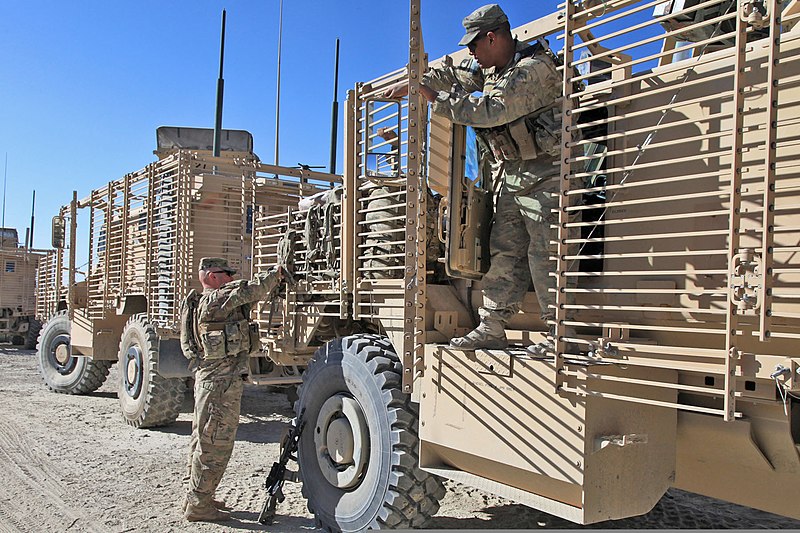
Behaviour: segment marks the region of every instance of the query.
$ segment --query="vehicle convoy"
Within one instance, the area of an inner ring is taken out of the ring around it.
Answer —
[[[533,292],[508,326],[510,349],[465,351],[448,347],[448,340],[473,328],[487,266],[494,190],[473,130],[430,115],[418,89],[425,66],[419,0],[411,0],[408,67],[354,87],[345,107],[343,176],[264,165],[254,156],[249,134],[231,132],[220,158],[209,155],[209,134],[176,127],[159,130],[159,161],[72,202],[54,219],[55,252],[40,270],[40,307],[49,319],[39,338],[39,363],[46,383],[57,392],[86,393],[99,387],[115,360],[123,364],[119,393],[125,420],[140,428],[174,421],[189,372],[178,348],[178,304],[193,286],[198,257],[220,255],[249,275],[283,264],[297,281],[281,298],[254,308],[264,351],[250,359],[253,383],[301,383],[296,408],[306,424],[297,441],[303,494],[320,525],[332,530],[421,527],[438,509],[444,477],[584,525],[648,512],[671,486],[800,519],[796,498],[800,487],[800,247],[800,165],[797,161],[800,84],[799,1],[717,0],[569,0],[560,10],[513,29],[521,41],[547,39],[562,58],[560,209],[552,255],[556,280],[556,321],[543,324]],[[88,262],[81,276],[77,267],[78,211],[88,216]],[[528,350],[553,327],[555,352],[545,357]],[[384,99],[386,88],[408,83],[408,99]],[[450,57],[456,65],[468,55],[463,49]]]
[[[201,289],[196,275],[200,257],[221,256],[246,276],[250,275],[252,216],[249,181],[265,171],[285,194],[260,209],[282,213],[292,197],[316,192],[308,189],[307,176],[330,176],[302,169],[263,165],[253,151],[252,135],[243,130],[223,130],[219,157],[212,157],[212,129],[163,127],[157,129],[157,161],[95,190],[79,201],[75,192],[72,200],[53,220],[53,253],[40,265],[39,313],[47,319],[38,341],[39,368],[47,386],[57,393],[84,394],[97,390],[108,376],[111,365],[118,361],[121,366],[118,394],[124,419],[133,427],[150,427],[168,424],[176,420],[191,371],[179,345],[180,304],[191,289]],[[298,360],[262,352],[252,354],[250,382],[283,387],[299,382]],[[80,246],[79,226],[88,238],[85,270],[77,265]]]
[[[12,228],[0,228],[0,341],[23,346],[29,349],[35,348],[41,322],[37,319],[36,308],[36,277],[39,261],[46,256],[47,250],[33,249],[28,246],[20,246],[17,230]]]
[[[323,528],[346,531],[421,526],[437,509],[445,477],[582,524],[647,513],[671,486],[796,518],[800,488],[800,164],[797,159],[800,104],[800,11],[799,2],[570,0],[558,11],[512,30],[523,41],[547,38],[564,62],[558,236],[552,247],[557,288],[555,324],[542,324],[532,292],[509,326],[510,349],[465,351],[448,347],[448,340],[473,328],[489,257],[488,239],[494,195],[472,130],[429,115],[418,88],[426,63],[420,24],[420,0],[411,0],[408,67],[355,87],[347,96],[343,182],[283,213],[272,213],[263,200],[279,195],[277,182],[253,179],[253,270],[285,265],[299,279],[278,308],[257,309],[270,354],[307,361],[296,409],[306,424],[297,444],[300,476],[309,507]],[[551,325],[557,337],[555,353],[540,357],[525,348],[541,339]],[[389,100],[382,95],[400,82],[409,84],[409,98]],[[451,56],[455,65],[467,56],[463,49]]]

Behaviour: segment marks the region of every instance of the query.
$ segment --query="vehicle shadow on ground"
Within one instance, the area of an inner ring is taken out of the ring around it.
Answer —
[[[278,512],[272,524],[268,525],[263,525],[258,522],[259,513],[250,511],[240,512],[235,511],[231,514],[232,520],[220,522],[220,525],[224,525],[226,529],[260,531],[268,530],[272,533],[306,531],[316,531],[317,529],[312,519],[283,516]]]
[[[495,529],[499,528],[522,529],[574,529],[580,526],[554,516],[534,510],[523,505],[515,504],[509,504],[483,508],[480,512],[489,516],[487,518],[469,517],[470,518],[440,517],[435,516],[425,525],[426,529]]]
[[[246,413],[242,413],[243,420],[241,420],[237,431],[236,440],[260,444],[265,443],[278,443],[289,423],[278,420],[264,420]],[[192,421],[180,420],[174,422],[167,426],[147,429],[150,431],[183,436],[187,436],[191,435],[192,429]]]
[[[283,434],[289,427],[287,422],[275,420],[262,420],[251,416],[247,414],[242,414],[246,420],[240,422],[236,437],[238,441],[244,441],[261,444],[264,443],[275,443],[279,442]]]
[[[176,421],[167,426],[153,428],[149,431],[179,435],[187,436],[191,435],[192,429],[192,421],[184,421]]]
[[[613,521],[607,521],[586,525],[579,525],[553,515],[519,504],[509,504],[489,507],[482,509],[481,513],[489,516],[485,518],[468,518],[434,517],[426,524],[426,528],[433,529],[517,529],[532,530],[541,529],[545,530],[578,529],[658,529],[675,526],[668,521],[648,519],[644,517],[633,517],[628,519]]]
[[[37,356],[37,350],[33,349],[28,349],[20,348],[10,345],[0,345],[0,349],[4,355],[17,356]]]
[[[543,529],[598,529],[609,530],[632,529],[642,530],[657,529],[798,529],[799,521],[758,510],[745,508],[731,503],[670,488],[664,496],[649,513],[624,519],[604,521],[582,526],[563,519],[519,504],[495,505],[481,510],[488,518],[466,518],[434,517],[425,527],[431,529],[524,529],[528,530]]]
[[[107,391],[95,391],[85,395],[89,397],[111,399],[118,399],[118,395],[117,392]]]
[[[255,443],[275,443],[279,441],[284,432],[288,427],[288,419],[294,418],[294,412],[289,404],[285,394],[281,392],[270,392],[256,386],[245,386],[242,398],[240,423],[237,432],[237,441],[245,441]],[[161,432],[187,436],[191,434],[192,428],[192,420],[179,420],[167,426],[153,429]],[[193,413],[193,393],[188,389],[180,409],[181,413]]]

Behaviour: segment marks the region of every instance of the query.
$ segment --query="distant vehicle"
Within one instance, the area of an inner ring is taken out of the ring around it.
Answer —
[[[41,324],[36,315],[37,270],[39,263],[47,254],[47,250],[36,250],[20,245],[17,230],[12,228],[0,228],[0,342],[23,346],[28,349],[35,348]]]

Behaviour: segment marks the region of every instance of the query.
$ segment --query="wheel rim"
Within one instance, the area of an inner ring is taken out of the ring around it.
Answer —
[[[77,364],[77,359],[71,355],[70,340],[70,335],[62,334],[55,337],[50,343],[48,349],[48,358],[52,366],[62,375],[68,375],[73,372]]]
[[[322,474],[331,485],[341,489],[349,489],[358,485],[369,460],[369,432],[362,409],[356,400],[342,394],[338,394],[328,399],[322,406],[317,417],[314,434],[315,447],[317,451],[317,460]]]
[[[142,387],[142,371],[143,365],[142,352],[139,346],[133,345],[126,350],[124,364],[121,372],[123,381],[123,386],[128,396],[135,399],[139,397]]]

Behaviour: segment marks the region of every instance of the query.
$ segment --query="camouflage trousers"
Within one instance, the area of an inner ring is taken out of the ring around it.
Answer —
[[[234,445],[239,420],[243,383],[241,375],[228,375],[223,377],[206,376],[196,379],[194,392],[195,398],[195,405],[188,461],[190,473],[189,488],[187,496],[188,502],[196,506],[206,506],[210,505],[230,458]]]
[[[529,192],[517,195],[511,192],[503,185],[495,205],[495,215],[490,238],[491,263],[489,271],[483,276],[484,305],[479,311],[480,318],[500,320],[504,324],[516,313],[532,281],[536,296],[541,309],[541,317],[544,321],[555,319],[555,295],[556,279],[550,275],[555,269],[555,262],[550,260],[550,241],[556,239],[556,229],[550,227],[558,222],[558,182],[553,180]]]

